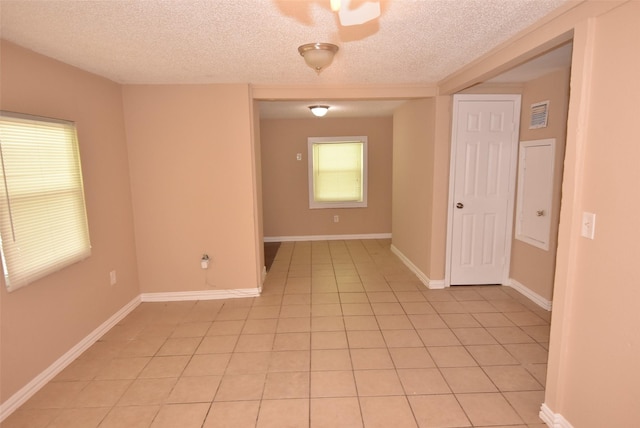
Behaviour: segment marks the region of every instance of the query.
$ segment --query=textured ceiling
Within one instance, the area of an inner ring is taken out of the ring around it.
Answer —
[[[330,106],[329,117],[341,118],[364,117],[379,117],[392,116],[396,108],[407,100],[351,100],[347,101],[325,100],[299,101],[260,101],[260,117],[264,119],[287,119],[310,118],[309,105],[324,104]],[[569,67],[571,62],[573,44],[569,42],[484,82],[490,84],[519,84],[527,82],[557,70]]]
[[[250,83],[260,85],[336,85],[421,84],[437,82],[564,4],[568,0],[383,0],[381,17],[361,26],[341,27],[327,0],[46,0],[0,0],[1,36],[22,46],[121,83]],[[340,49],[332,65],[319,75],[307,67],[297,51],[297,46],[311,42],[330,42],[339,45]]]

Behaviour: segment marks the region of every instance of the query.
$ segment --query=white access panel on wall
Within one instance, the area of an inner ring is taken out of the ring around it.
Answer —
[[[518,181],[516,219],[516,239],[545,250],[549,249],[554,171],[555,139],[542,139],[544,140],[521,141],[519,150]]]

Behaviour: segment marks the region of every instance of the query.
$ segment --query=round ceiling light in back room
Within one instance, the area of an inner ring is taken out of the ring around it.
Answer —
[[[312,105],[314,106],[309,106],[309,108],[314,116],[318,117],[322,117],[326,115],[330,107],[326,105]]]
[[[305,61],[307,65],[315,70],[319,74],[325,68],[331,64],[335,54],[340,49],[337,45],[326,43],[308,43],[298,47],[298,51]]]

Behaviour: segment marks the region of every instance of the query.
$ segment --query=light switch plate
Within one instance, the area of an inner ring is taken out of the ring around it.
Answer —
[[[586,238],[593,240],[595,236],[595,226],[596,214],[588,212],[583,212],[582,218],[582,222],[581,235]]]

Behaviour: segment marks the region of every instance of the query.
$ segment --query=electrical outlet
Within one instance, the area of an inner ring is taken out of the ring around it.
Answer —
[[[339,215],[334,215],[333,217],[333,221],[334,223],[338,223],[340,220]]]
[[[113,270],[109,272],[110,281],[110,285],[114,285],[117,283],[117,279],[116,272],[117,271]]]
[[[210,260],[210,257],[205,252],[202,257],[200,261],[202,270],[203,269],[208,269]]]

